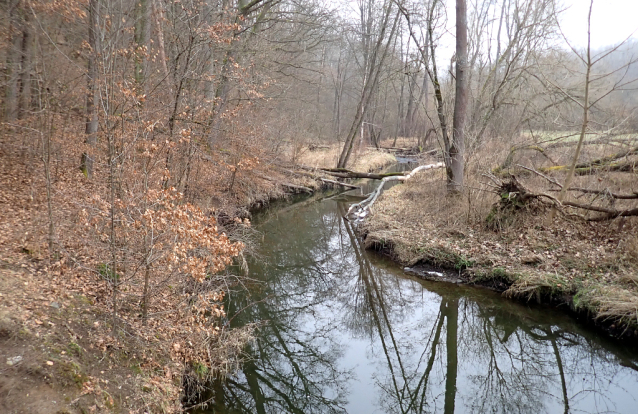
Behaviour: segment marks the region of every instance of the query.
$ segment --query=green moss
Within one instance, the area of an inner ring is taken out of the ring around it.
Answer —
[[[138,363],[130,366],[131,371],[135,373],[136,374],[141,375],[143,371],[142,370],[139,364],[140,363]]]
[[[493,281],[502,282],[509,284],[513,283],[520,277],[517,273],[509,272],[503,267],[497,267],[493,268],[484,268],[472,269],[472,283],[478,283],[495,282]]]
[[[422,246],[417,249],[418,253],[423,256],[423,260],[435,266],[447,268],[453,268],[457,270],[462,270],[474,266],[475,261],[461,254],[457,253],[442,246]]]
[[[60,375],[69,385],[74,383],[80,390],[83,385],[88,379],[87,375],[83,371],[81,367],[76,363],[72,361],[61,361],[57,363],[58,367],[58,371]]]
[[[67,347],[68,353],[71,355],[80,356],[82,352],[82,348],[76,343],[72,342],[67,345]]]

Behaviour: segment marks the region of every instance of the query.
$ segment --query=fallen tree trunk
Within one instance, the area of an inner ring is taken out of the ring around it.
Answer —
[[[364,200],[358,203],[351,205],[344,218],[350,219],[351,216],[355,219],[362,219],[367,215],[371,207],[376,201],[383,191],[385,184],[390,181],[399,181],[403,182],[408,180],[420,171],[445,167],[445,163],[437,163],[417,167],[407,174],[388,176],[382,178],[381,182],[375,190]]]
[[[601,190],[581,188],[582,187],[571,187],[566,190],[569,191],[574,191],[581,192],[587,194],[592,194],[599,195],[616,199],[638,199],[638,191],[631,194],[625,194],[615,193],[611,192],[608,188]],[[547,176],[532,168],[523,165],[517,164],[517,166],[533,173],[543,178],[562,189],[563,185],[552,178]],[[550,191],[558,191],[560,190],[550,189]]]
[[[404,176],[408,173],[402,172],[380,173],[370,173],[358,172],[350,170],[343,168],[314,168],[306,166],[301,166],[299,167],[309,171],[319,171],[326,174],[336,177],[340,178],[361,179],[377,179],[381,180],[387,177],[398,176]]]
[[[638,162],[634,161],[628,161],[630,162],[616,163],[612,163],[604,165],[598,165],[576,168],[575,171],[575,175],[583,176],[588,175],[593,175],[599,172],[617,172],[638,173]],[[502,170],[498,167],[493,170],[493,174],[502,178],[506,178],[511,175],[518,175],[527,169],[516,169]],[[557,165],[559,166],[541,167],[538,169],[540,172],[549,173],[556,171],[565,171],[570,167],[566,165]]]
[[[308,187],[303,186],[290,183],[282,182],[266,176],[257,173],[254,175],[264,180],[275,183],[284,187],[290,188],[291,189],[297,192],[304,192],[309,194],[313,194],[315,191],[312,189]]]
[[[631,194],[626,194],[612,193],[609,189],[599,190],[589,189],[577,187],[571,187],[566,190],[571,191],[581,192],[587,194],[593,194],[611,198],[616,199],[638,199],[638,192]],[[558,191],[556,190],[550,190],[553,191]]]
[[[633,173],[638,170],[638,166],[636,162],[627,162],[623,163],[595,164],[588,165],[588,163],[583,163],[576,166],[575,171],[575,175],[591,175],[601,171],[616,172],[626,172]],[[539,168],[539,170],[544,172],[561,171],[568,169],[570,167],[562,164],[561,166],[545,167]]]
[[[632,148],[594,160],[575,164],[575,175],[590,175],[601,170],[621,172],[632,172],[636,171],[636,163],[631,161],[623,163],[613,163],[615,161],[628,156],[638,154],[638,147],[632,147]],[[504,162],[498,167],[493,170],[495,174],[503,176],[510,174],[516,174],[518,171],[507,171],[511,165],[514,153],[521,150],[533,150],[539,152],[547,157],[546,149],[536,145],[528,145],[530,146],[517,147],[513,148]],[[538,169],[543,172],[561,171],[569,169],[569,165],[555,165],[548,167],[542,167]]]
[[[295,175],[299,175],[304,176],[326,183],[339,186],[350,189],[359,189],[362,187],[333,180],[322,177],[318,176],[318,175],[303,171],[294,171],[287,169],[281,169],[290,174]]]
[[[627,139],[608,137],[603,137],[589,140],[583,142],[583,145],[595,145],[618,144],[626,144],[632,142]],[[565,142],[556,142],[551,144],[544,147],[545,150],[569,147],[577,145],[577,141],[569,141]]]

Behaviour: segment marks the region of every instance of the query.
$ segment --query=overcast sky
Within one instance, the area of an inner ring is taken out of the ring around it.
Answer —
[[[638,0],[594,0],[592,16],[592,27],[591,40],[593,49],[598,49],[606,46],[618,44],[631,35],[638,40]],[[586,47],[587,41],[587,18],[590,0],[557,0],[558,10],[562,10],[559,16],[561,28],[571,45],[579,49]],[[444,0],[447,5],[447,31],[439,40],[437,55],[441,61],[448,61],[455,51],[455,42],[454,38],[455,28],[455,0]],[[347,11],[355,20],[359,18],[357,8],[357,0],[329,0],[334,3],[345,5]],[[487,0],[468,0],[468,8],[472,7],[473,2],[478,2]]]
[[[638,27],[638,0],[595,0],[593,4],[591,41],[594,48],[617,44],[633,33],[635,38]],[[561,15],[560,21],[562,29],[569,40],[573,45],[581,48],[586,46],[587,34],[587,17],[590,0],[563,0],[563,4],[567,8]]]

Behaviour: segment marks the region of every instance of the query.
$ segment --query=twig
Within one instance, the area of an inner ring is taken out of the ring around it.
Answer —
[[[535,174],[540,176],[553,184],[557,185],[561,190],[563,186],[555,180],[553,178],[549,177],[534,169],[520,164],[515,164],[519,167],[529,171]]]

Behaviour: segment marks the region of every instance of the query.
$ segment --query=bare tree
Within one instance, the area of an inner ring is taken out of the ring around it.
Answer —
[[[469,72],[467,32],[467,11],[466,0],[456,0],[456,84],[455,101],[453,123],[453,136],[449,151],[450,157],[450,163],[448,171],[448,191],[456,193],[460,192],[463,186],[465,146],[465,130],[468,101],[468,80]]]
[[[356,137],[363,123],[373,92],[377,87],[382,66],[388,54],[389,47],[395,34],[400,14],[397,10],[395,14],[392,0],[385,3],[383,8],[384,12],[379,24],[377,37],[374,43],[368,44],[368,38],[364,35],[365,43],[369,45],[364,48],[366,60],[370,63],[364,65],[365,70],[364,74],[363,83],[355,115],[349,131],[347,135],[337,164],[337,168],[345,168],[350,158]]]
[[[88,40],[90,48],[87,61],[87,74],[86,112],[85,143],[91,147],[97,146],[98,119],[98,100],[99,96],[97,80],[98,78],[98,59],[99,50],[98,27],[98,17],[100,4],[100,0],[89,0],[89,9]],[[82,156],[82,162],[81,167],[87,177],[92,179],[94,168],[94,155],[89,152],[85,152]]]

